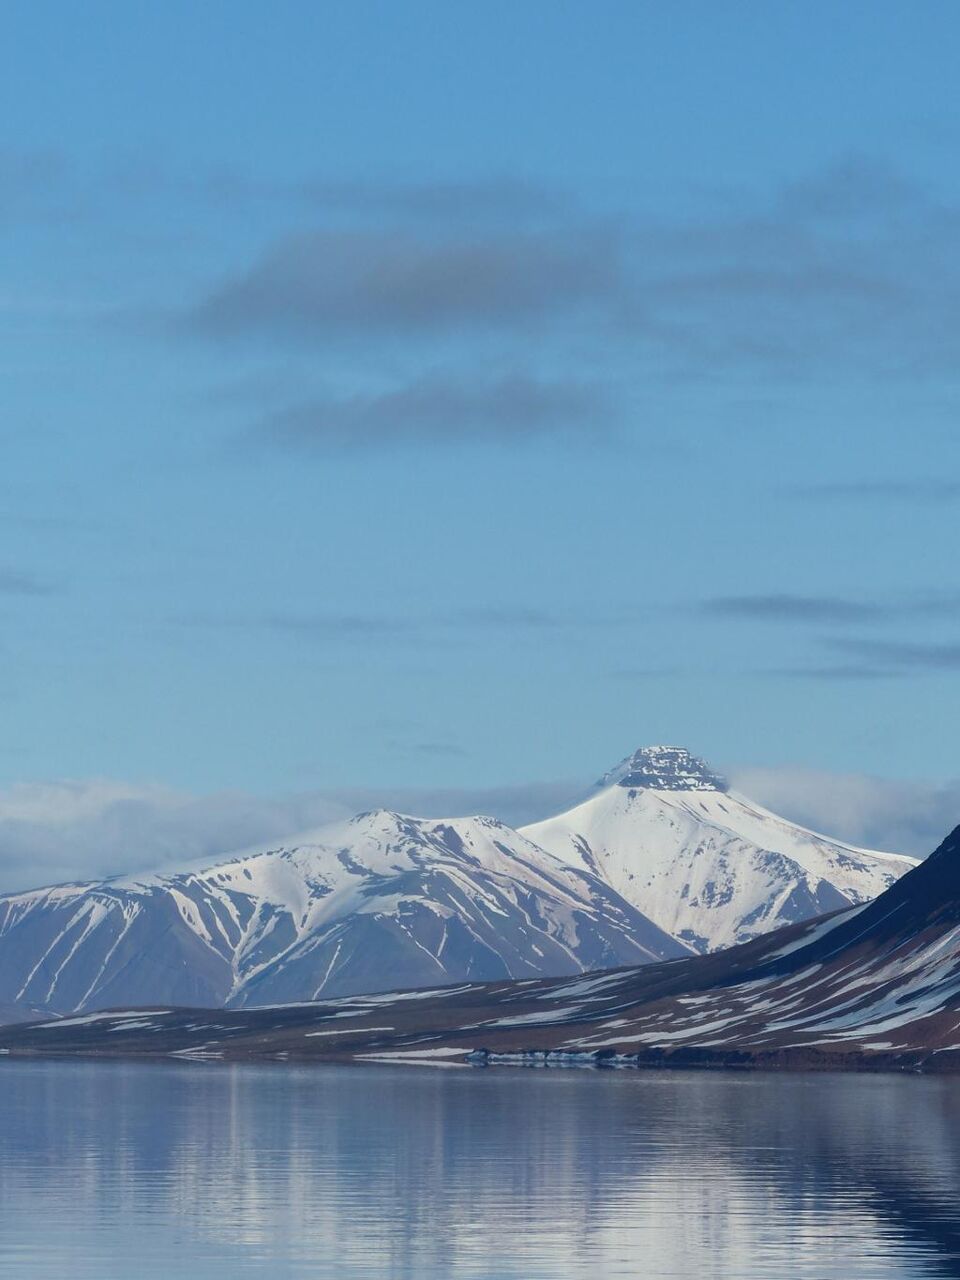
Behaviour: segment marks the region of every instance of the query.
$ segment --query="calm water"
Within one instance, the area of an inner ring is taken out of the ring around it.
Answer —
[[[168,1277],[456,1278],[733,1277],[740,1279],[960,1276],[960,1081],[847,1076],[769,1077],[564,1071],[391,1068],[282,1068],[32,1063],[0,1062],[0,1276],[92,1280]]]

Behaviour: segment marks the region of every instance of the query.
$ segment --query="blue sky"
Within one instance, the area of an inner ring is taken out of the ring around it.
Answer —
[[[960,655],[958,367],[960,109],[954,87],[960,12],[953,3],[370,3],[10,3],[0,16],[0,709],[0,785],[98,777],[201,791],[293,792],[335,787],[494,787],[531,780],[592,778],[639,742],[680,741],[718,762],[943,780],[958,774],[952,734]]]

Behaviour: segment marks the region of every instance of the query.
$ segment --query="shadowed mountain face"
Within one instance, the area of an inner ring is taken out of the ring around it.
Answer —
[[[913,858],[858,849],[795,825],[732,791],[717,772],[681,747],[642,747],[605,775],[590,799],[563,814],[523,828],[524,835],[570,864],[591,870],[666,931],[702,954],[745,942],[780,927],[875,898],[917,863]]]
[[[28,1022],[35,1021],[44,1016],[43,1011],[24,1005],[8,1005],[0,1004],[0,1026],[21,1022]]]
[[[495,819],[421,820],[381,811],[328,827],[292,845],[244,856],[202,871],[58,887],[0,898],[0,1002],[63,1013],[130,1004],[235,1005],[307,1000],[369,991],[392,985],[413,987],[463,981],[582,972],[586,969],[659,960],[689,953],[589,871],[569,867]]]
[[[533,980],[367,996],[295,1008],[201,1015],[173,1010],[104,1014],[92,1019],[68,1019],[50,1026],[13,1028],[0,1033],[0,1049],[13,1053],[173,1054],[206,1057],[350,1058],[405,1061],[538,1062],[694,1066],[909,1068],[936,1071],[960,1071],[960,827],[934,853],[873,903],[787,929],[724,953],[551,981]]]

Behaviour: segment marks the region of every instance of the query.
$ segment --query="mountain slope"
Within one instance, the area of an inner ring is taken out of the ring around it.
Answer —
[[[0,1029],[0,1054],[62,1053],[200,1058],[360,1059],[374,1061],[570,1064],[657,1066],[960,1071],[960,827],[927,859],[873,902],[798,925],[717,954],[569,978],[474,985],[348,998],[300,1007],[202,1013],[169,1009],[105,1013],[40,1026]]]
[[[602,779],[594,796],[562,815],[523,828],[523,834],[572,866],[591,870],[662,928],[702,953],[745,942],[773,929],[877,897],[915,864],[913,858],[858,849],[799,827],[730,791],[721,777],[680,747],[655,747],[638,750]]]
[[[306,1000],[383,988],[579,972],[587,968],[664,959],[687,951],[589,872],[560,862],[511,829],[489,818],[426,821],[381,811],[323,828],[289,847],[250,854],[201,871],[64,886],[0,897],[0,1003],[65,1013],[125,1004],[233,1005]]]
[[[15,1023],[36,1021],[46,1016],[43,1012],[25,1005],[10,1005],[0,1004],[0,1025],[7,1025]]]

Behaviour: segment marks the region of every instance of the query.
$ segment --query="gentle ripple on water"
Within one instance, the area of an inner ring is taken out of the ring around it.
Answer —
[[[579,1280],[583,1278],[806,1280],[960,1277],[960,1081],[916,1078],[353,1067],[234,1067],[6,1061],[0,1064],[0,1277],[87,1280],[250,1277],[334,1280]]]

